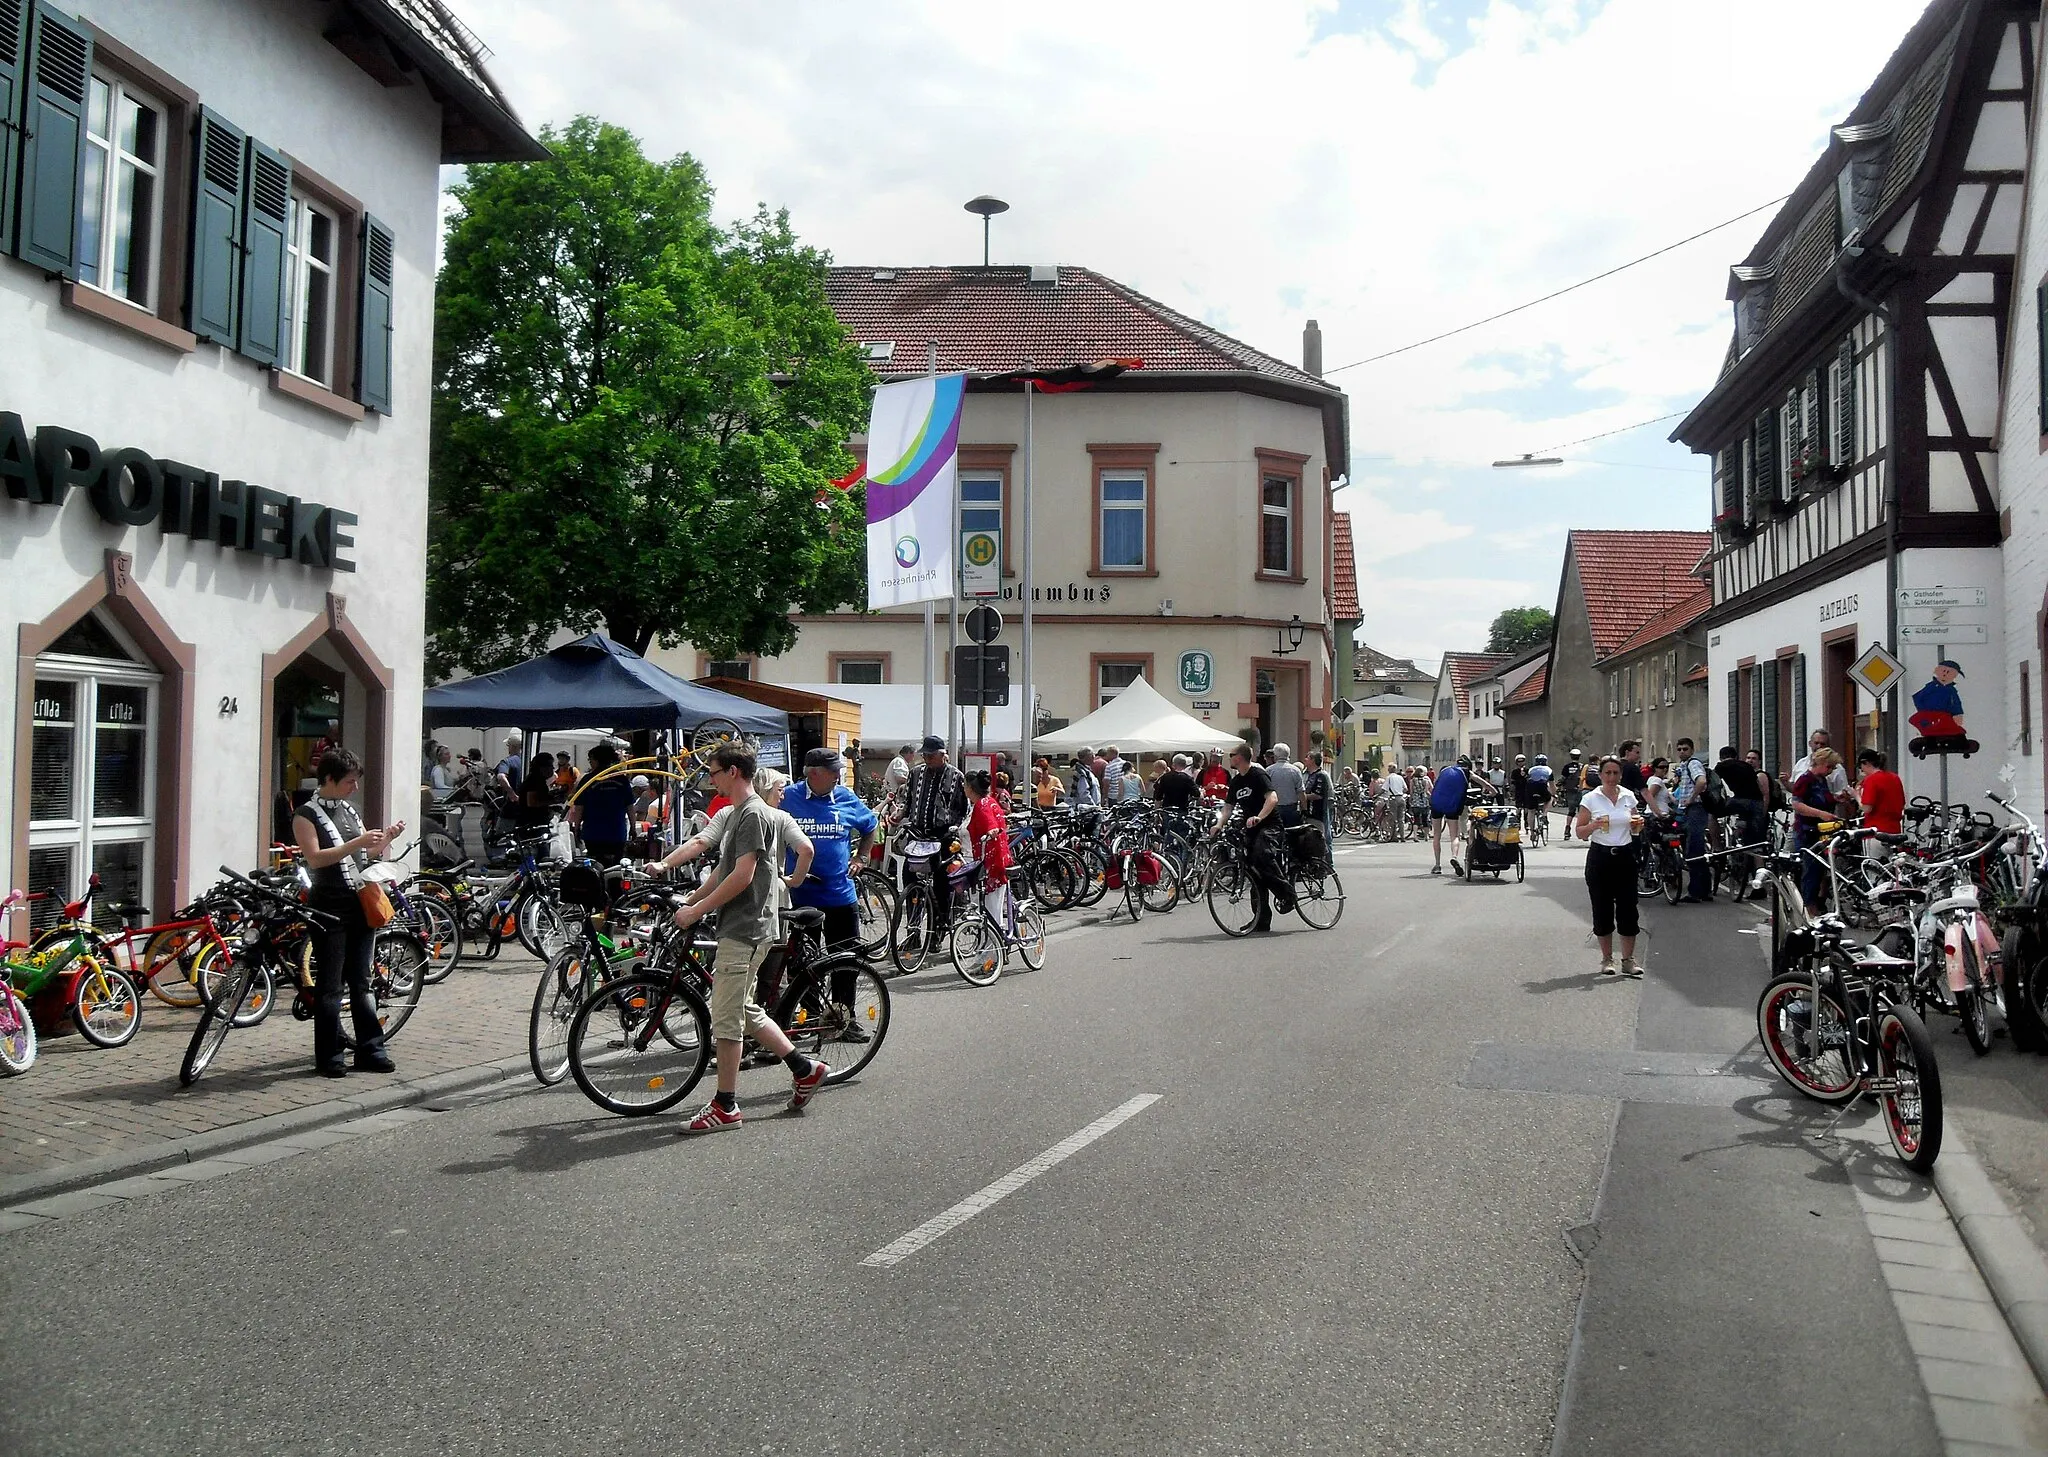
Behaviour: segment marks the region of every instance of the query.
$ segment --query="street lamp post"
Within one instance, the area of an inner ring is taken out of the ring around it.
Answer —
[[[984,268],[990,266],[989,238],[990,234],[990,220],[993,216],[1009,210],[1009,203],[990,195],[980,195],[964,203],[964,209],[981,217],[984,225]]]

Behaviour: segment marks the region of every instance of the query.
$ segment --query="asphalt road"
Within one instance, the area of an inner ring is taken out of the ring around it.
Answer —
[[[1047,967],[979,991],[941,973],[898,983],[890,1041],[866,1076],[788,1117],[778,1069],[747,1074],[742,1131],[679,1140],[680,1116],[628,1121],[602,1116],[571,1085],[457,1108],[316,1152],[0,1237],[0,1288],[12,1293],[0,1338],[0,1449],[10,1453],[513,1451],[1548,1453],[1576,1328],[1583,1366],[1683,1321],[1636,1277],[1594,1287],[1580,1328],[1582,1267],[1564,1236],[1591,1223],[1621,1106],[1610,1096],[1562,1095],[1538,1076],[1475,1076],[1486,1048],[1573,1076],[1636,1045],[1638,1011],[1672,992],[1593,978],[1576,856],[1544,851],[1526,887],[1429,879],[1413,845],[1345,853],[1350,902],[1338,931],[1229,942],[1199,908],[1056,937]],[[1158,1099],[892,1266],[861,1262],[1143,1094]],[[1605,1227],[1669,1220],[1656,1117],[1637,1129],[1628,1104],[1615,1157],[1648,1166],[1607,1186]],[[1838,1363],[1800,1400],[1845,1408],[1912,1376],[1896,1331]],[[1622,1438],[1658,1427],[1632,1383],[1574,1378],[1572,1419]],[[1821,1302],[1859,1256],[1845,1218],[1831,1230],[1841,1261],[1769,1267],[1800,1300]],[[1923,1451],[1924,1397],[1895,1402],[1899,1441],[1855,1450]],[[1739,1259],[1741,1221],[1718,1216],[1704,1254]],[[1702,1382],[1701,1401],[1760,1397],[1752,1375]],[[1666,1343],[1667,1361],[1741,1333],[1738,1311],[1693,1342]],[[1794,1427],[1747,1450],[1838,1450]],[[1694,1299],[1735,1275],[1700,1271],[1661,1299]],[[1850,1312],[1881,1327],[1887,1312],[1868,1299]],[[1781,1332],[1793,1357],[1813,1333]]]

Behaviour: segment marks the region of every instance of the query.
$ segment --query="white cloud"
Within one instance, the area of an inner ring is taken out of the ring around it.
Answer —
[[[1296,358],[1303,318],[1319,318],[1332,367],[1402,345],[1547,293],[1790,191],[1926,0],[1582,0],[1407,0],[1363,7],[1379,26],[1347,30],[1355,5],[1328,0],[1048,0],[1026,11],[937,0],[686,6],[647,0],[458,0],[495,51],[494,70],[524,115],[537,122],[589,111],[633,129],[656,156],[688,150],[705,163],[727,217],[764,202],[789,208],[799,233],[847,262],[962,262],[979,256],[979,224],[959,204],[986,191],[1013,203],[993,232],[996,259],[1090,264],[1284,358]],[[1411,526],[1409,553],[1360,547],[1369,641],[1434,655],[1505,606],[1552,599],[1555,581],[1528,580],[1528,550],[1500,569],[1468,537],[1531,531],[1530,518],[1584,525],[1704,526],[1707,474],[1603,467],[1487,474],[1486,462],[1685,409],[1715,377],[1727,338],[1726,269],[1763,229],[1767,213],[1603,283],[1454,339],[1332,376],[1352,395],[1355,511]],[[1452,552],[1474,605],[1431,622],[1382,603]],[[1689,466],[1665,425],[1573,452],[1652,467]],[[1380,514],[1429,491],[1433,509]]]

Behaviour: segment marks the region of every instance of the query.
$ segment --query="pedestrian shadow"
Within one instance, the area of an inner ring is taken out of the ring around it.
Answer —
[[[1595,970],[1582,973],[1570,974],[1546,980],[1525,981],[1521,984],[1525,991],[1537,994],[1576,990],[1583,991],[1606,985],[1620,985],[1630,983],[1639,979],[1619,976],[1601,976]]]
[[[207,1095],[263,1091],[281,1082],[312,1081],[317,1076],[308,1054],[303,1052],[292,1056],[223,1069],[217,1068],[189,1088],[180,1084],[174,1076],[158,1076],[147,1079],[93,1084],[52,1094],[52,1101],[76,1104],[127,1104],[133,1106],[151,1106],[176,1100],[188,1103],[200,1102]]]
[[[684,1121],[699,1104],[686,1099],[671,1110],[649,1117],[621,1118],[602,1114],[495,1130],[493,1136],[509,1145],[493,1155],[445,1164],[438,1172],[453,1176],[476,1176],[500,1173],[560,1173],[605,1159],[628,1156],[686,1141],[679,1136]],[[804,1113],[787,1109],[790,1097],[786,1083],[776,1091],[742,1092],[736,1102],[749,1124],[770,1124],[782,1117],[801,1119]],[[834,1087],[858,1086],[859,1077]]]

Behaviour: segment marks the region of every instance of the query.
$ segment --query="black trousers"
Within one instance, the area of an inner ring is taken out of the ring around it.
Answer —
[[[1634,938],[1639,932],[1635,849],[1633,845],[1620,847],[1592,844],[1588,848],[1585,874],[1592,905],[1593,927],[1595,936],[1611,936],[1618,930],[1623,937]]]
[[[311,908],[333,918],[336,924],[315,926],[310,937],[316,972],[314,1039],[316,1067],[323,1068],[343,1066],[346,1056],[341,1027],[341,1004],[344,986],[349,994],[357,1057],[373,1056],[385,1050],[371,985],[374,936],[354,895],[315,895]]]
[[[859,927],[857,906],[822,906],[824,916],[823,931],[827,953],[857,953],[859,944]],[[857,977],[856,968],[849,967],[833,971],[831,979],[831,998],[836,1003],[851,1004]]]
[[[943,850],[928,857],[912,857],[911,866],[920,867],[930,878],[932,890],[930,923],[926,929],[929,937],[935,941],[942,940],[949,931],[952,908],[952,895],[947,866],[948,856]]]
[[[1270,923],[1273,900],[1280,902],[1283,914],[1292,910],[1293,898],[1291,885],[1279,871],[1276,859],[1280,830],[1264,825],[1248,827],[1245,837],[1252,880],[1250,888],[1256,924]]]

